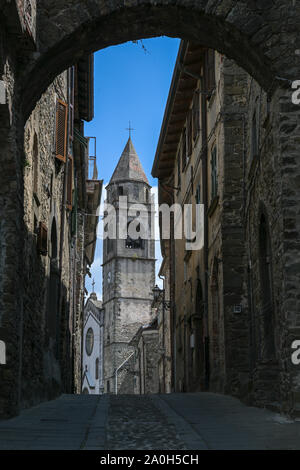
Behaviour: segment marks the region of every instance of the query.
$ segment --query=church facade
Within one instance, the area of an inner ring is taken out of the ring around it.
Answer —
[[[83,331],[83,335],[82,340],[83,344],[82,351],[82,369],[83,373],[82,378],[82,394],[103,394],[103,337],[104,311],[102,307],[102,301],[98,300],[95,292],[92,292],[86,303],[84,308]]]
[[[137,378],[134,372],[134,360],[135,350],[134,346],[129,344],[139,328],[150,323],[152,318],[152,309],[153,289],[155,281],[155,263],[154,240],[143,236],[144,229],[150,236],[153,206],[150,186],[130,137],[107,187],[107,198],[106,203],[115,214],[116,229],[115,236],[108,236],[110,232],[111,220],[106,212],[108,222],[104,222],[103,261],[103,306],[105,310],[104,333],[104,391],[108,393],[134,393]],[[134,228],[141,234],[137,237],[133,237],[131,232]],[[121,221],[125,227],[125,237],[120,232]],[[123,205],[128,205],[126,210]]]

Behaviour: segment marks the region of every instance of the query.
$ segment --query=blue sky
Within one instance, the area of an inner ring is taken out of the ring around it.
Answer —
[[[137,44],[130,42],[98,51],[95,55],[95,116],[92,122],[85,124],[85,136],[95,136],[97,141],[97,157],[98,177],[108,182],[128,139],[128,122],[135,129],[132,133],[132,140],[150,183],[154,188],[158,183],[151,175],[151,171],[174,67],[177,55],[180,40],[163,37],[147,39]],[[91,269],[92,275],[95,279],[95,288],[98,298],[102,298],[102,274],[101,270],[102,256],[102,241],[98,239],[96,248],[95,259]],[[86,282],[87,291],[92,292],[92,280],[87,275]],[[160,259],[159,246],[156,242],[156,257]]]

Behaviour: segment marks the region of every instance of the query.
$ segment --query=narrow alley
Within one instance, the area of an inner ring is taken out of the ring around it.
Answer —
[[[101,455],[160,454],[190,455],[199,452],[199,465],[205,450],[300,450],[300,1],[191,0],[0,0],[0,452],[13,459],[18,450],[91,450],[99,465]],[[82,452],[83,468],[87,469],[88,452]]]

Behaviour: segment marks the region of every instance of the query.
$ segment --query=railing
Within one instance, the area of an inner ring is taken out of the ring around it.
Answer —
[[[125,359],[121,365],[116,369],[115,374],[115,393],[117,396],[118,392],[118,372],[129,360],[135,353],[134,351],[127,359]]]

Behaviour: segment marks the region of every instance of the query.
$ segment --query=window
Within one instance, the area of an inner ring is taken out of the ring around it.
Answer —
[[[192,109],[190,109],[188,114],[187,121],[187,133],[188,149],[187,147],[188,153],[188,158],[191,158],[193,147],[193,124],[192,113]]]
[[[58,318],[57,314],[58,310],[59,292],[59,274],[57,262],[57,257],[58,253],[57,248],[57,230],[55,218],[53,216],[51,227],[51,231],[49,248],[50,264],[50,275],[48,288],[47,311],[46,323],[47,337],[54,339],[55,350],[58,345],[58,338],[57,334],[58,324]]]
[[[39,225],[37,241],[37,248],[39,253],[44,256],[47,255],[48,247],[47,229],[46,225],[42,222],[40,222]]]
[[[57,100],[56,117],[56,158],[64,162],[66,161],[66,157],[67,141],[66,143],[67,135],[67,104],[61,100]]]
[[[132,239],[129,234],[129,228],[131,221],[129,221],[127,227],[127,238],[125,241],[125,247],[131,249],[139,249],[139,248],[143,249],[144,247],[144,240],[141,239],[141,237],[139,237],[136,239]],[[140,232],[140,224],[138,224],[135,231]]]
[[[119,196],[123,196],[124,195],[124,191],[122,186],[119,186],[118,189],[118,194]]]
[[[190,171],[190,176],[191,180],[190,178],[191,184],[191,193],[193,196],[194,188],[194,170],[193,166],[191,166]]]
[[[106,238],[105,238],[106,250],[106,254],[108,254],[113,250],[114,246],[114,242],[113,238],[108,237],[110,236],[105,235]],[[107,222],[104,227],[104,233],[107,234],[109,230],[109,225]],[[107,212],[105,215],[104,213],[104,218],[108,217],[107,216]]]
[[[184,260],[184,282],[187,282],[187,276],[188,264],[186,260]]]
[[[107,238],[106,247],[107,245],[107,254],[109,254],[112,250],[113,252],[113,239],[109,238]]]
[[[200,204],[201,202],[201,189],[199,184],[196,189],[195,200],[196,204]]]
[[[95,365],[95,379],[98,380],[99,378],[99,358],[96,358]]]
[[[86,346],[86,353],[90,356],[92,352],[94,344],[94,334],[92,328],[89,328],[86,334],[86,343],[85,348]]]
[[[205,59],[205,68],[204,73],[205,79],[205,83],[207,95],[207,99],[211,99],[210,98],[215,87],[215,51],[212,49],[208,49],[206,50]]]
[[[145,192],[145,198],[147,204],[149,201],[149,191],[146,187]]]
[[[57,258],[57,231],[55,218],[54,217],[52,221],[51,232],[51,251],[50,255],[53,260]]]
[[[217,196],[218,188],[217,169],[217,150],[215,146],[212,151],[211,158],[211,200],[212,200]]]
[[[177,160],[177,183],[178,189],[181,185],[181,166],[180,155],[178,155]]]
[[[107,384],[107,391],[109,394],[110,390],[110,382],[108,379]]]
[[[194,142],[196,141],[198,134],[200,130],[200,118],[199,111],[200,113],[199,104],[199,96],[198,92],[196,92],[193,99],[193,138]]]

